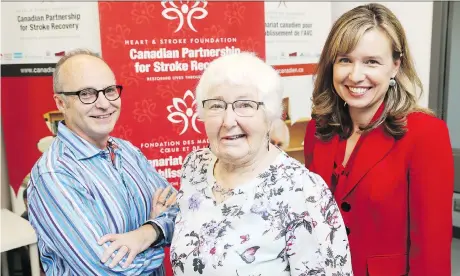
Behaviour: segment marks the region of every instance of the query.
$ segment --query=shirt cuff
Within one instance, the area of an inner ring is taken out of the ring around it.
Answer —
[[[151,247],[162,247],[166,245],[167,238],[165,228],[166,230],[166,228],[163,222],[163,225],[161,219],[157,219],[152,219],[143,224],[151,224],[153,228],[154,227],[157,232],[157,239],[152,243]]]

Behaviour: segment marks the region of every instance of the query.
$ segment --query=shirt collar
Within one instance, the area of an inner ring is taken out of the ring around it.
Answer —
[[[95,156],[99,154],[103,154],[108,153],[107,149],[102,150],[76,134],[72,131],[61,121],[58,125],[58,129],[57,136],[72,152],[78,160],[90,158]],[[108,143],[115,145],[117,150],[119,148],[117,144],[112,137],[109,137]]]

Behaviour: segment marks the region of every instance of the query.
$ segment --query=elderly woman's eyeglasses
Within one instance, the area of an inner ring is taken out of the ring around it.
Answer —
[[[86,88],[78,91],[72,92],[57,92],[56,94],[70,95],[74,95],[78,96],[78,97],[83,104],[91,104],[97,101],[97,100],[99,96],[100,92],[102,92],[107,100],[110,101],[114,101],[118,99],[121,95],[122,89],[123,87],[120,85],[113,85],[100,90],[99,90],[92,88]]]
[[[204,110],[207,115],[214,116],[220,115],[224,113],[228,106],[228,105],[232,105],[233,110],[238,116],[245,117],[249,117],[254,116],[258,109],[260,105],[264,105],[264,102],[258,102],[250,100],[238,100],[231,103],[228,103],[222,100],[216,99],[210,99],[202,101]]]

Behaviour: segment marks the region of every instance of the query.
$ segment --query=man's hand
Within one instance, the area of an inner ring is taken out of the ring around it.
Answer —
[[[139,228],[133,231],[121,234],[109,234],[101,237],[98,242],[100,246],[109,241],[113,242],[105,249],[105,250],[101,258],[101,263],[106,263],[110,258],[116,250],[118,250],[117,254],[114,256],[112,261],[109,266],[111,268],[115,267],[123,258],[127,254],[129,254],[126,261],[122,267],[127,268],[133,261],[136,256],[141,252],[147,249],[157,238],[157,234],[154,228],[150,225],[144,225]]]
[[[174,204],[175,204],[176,200],[177,192],[172,192],[174,193],[168,197],[170,198],[167,197],[171,189],[171,186],[169,186],[165,189],[158,189],[155,193],[152,200],[152,206],[150,215],[150,219],[154,219],[169,208]]]

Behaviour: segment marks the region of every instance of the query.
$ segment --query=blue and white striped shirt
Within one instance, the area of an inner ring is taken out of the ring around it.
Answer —
[[[100,246],[97,242],[101,236],[112,233],[124,233],[137,229],[149,219],[152,196],[157,188],[164,188],[168,185],[167,181],[158,174],[138,148],[134,147],[130,142],[111,137],[109,141],[117,146],[115,150],[115,160],[113,164],[108,150],[101,150],[70,131],[64,124],[59,123],[57,136],[47,152],[45,152],[32,169],[28,190],[29,218],[32,225],[37,232],[41,261],[47,275],[164,275],[163,259],[165,254],[162,246],[169,245],[172,238],[175,219],[178,209],[174,206],[153,220],[162,229],[165,238],[157,245],[139,253],[128,268],[121,268],[127,256],[115,268],[109,268],[110,259],[105,266],[100,260],[106,245]]]

